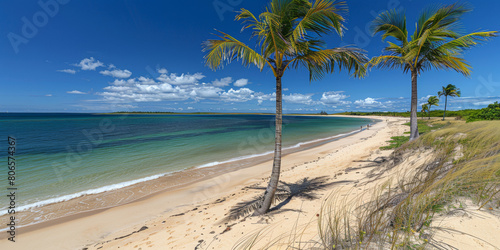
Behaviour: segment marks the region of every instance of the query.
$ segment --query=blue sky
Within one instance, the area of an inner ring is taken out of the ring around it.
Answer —
[[[254,67],[246,68],[237,61],[215,72],[204,66],[201,42],[213,37],[214,28],[226,32],[245,42],[252,42],[248,32],[241,33],[241,23],[234,21],[235,11],[245,7],[255,13],[263,11],[268,1],[256,0],[154,1],[127,0],[107,1],[44,0],[37,1],[18,0],[0,2],[0,73],[0,112],[97,112],[120,111],[164,111],[187,112],[207,111],[222,112],[274,112],[275,80],[269,68],[261,72]],[[373,69],[365,79],[354,79],[346,72],[332,74],[319,81],[309,83],[307,70],[288,70],[283,79],[285,113],[313,113],[324,110],[330,113],[346,111],[408,111],[410,103],[410,76],[399,71],[378,70]],[[419,97],[423,100],[430,95],[436,95],[442,86],[452,83],[461,88],[463,97],[449,100],[449,109],[481,108],[500,99],[500,69],[498,61],[500,54],[500,37],[494,39],[465,53],[465,58],[475,67],[470,78],[451,71],[428,71],[419,77]],[[367,28],[377,13],[392,8],[406,8],[410,33],[420,11],[437,3],[430,0],[388,0],[374,1],[350,0],[346,26],[348,29],[342,39],[333,34],[325,39],[329,47],[356,45],[366,50],[369,57],[381,54],[384,44],[379,35],[372,37]],[[474,10],[463,17],[463,28],[468,32],[500,29],[498,14],[500,1],[469,1]],[[455,1],[440,0],[441,4],[449,4]]]

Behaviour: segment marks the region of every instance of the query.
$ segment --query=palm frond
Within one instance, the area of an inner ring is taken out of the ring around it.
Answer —
[[[253,13],[246,9],[242,8],[238,13],[239,13],[235,18],[235,20],[240,21],[244,24],[244,25],[241,30],[242,31],[249,28],[253,29],[252,36],[253,37],[262,35],[265,31],[265,27],[264,23],[257,19]]]
[[[468,5],[461,3],[455,3],[450,5],[441,7],[436,9],[432,14],[423,24],[420,34],[424,34],[421,32],[429,29],[434,30],[442,28],[453,28],[464,14],[472,10],[466,6]],[[420,36],[415,37],[417,40]]]
[[[334,73],[336,68],[340,71],[343,69],[347,69],[355,77],[360,78],[366,76],[366,69],[365,65],[368,60],[363,50],[351,47],[340,47],[342,48],[327,49],[315,51],[308,51],[292,60],[289,65],[293,68],[297,68],[301,66],[308,68],[310,75],[310,81],[320,79],[327,73]]]
[[[405,61],[404,57],[396,54],[392,54],[394,55],[383,55],[375,57],[374,57],[366,64],[367,68],[371,68],[376,67],[382,69],[401,69],[405,71],[409,70],[407,61]]]
[[[382,39],[384,40],[388,37],[393,37],[399,41],[404,45],[406,45],[408,38],[408,33],[406,25],[406,17],[404,12],[394,10],[390,10],[380,14],[372,23],[372,29],[374,34],[382,32]]]
[[[318,35],[326,34],[333,31],[342,36],[345,28],[343,24],[345,20],[343,14],[347,13],[347,4],[343,1],[339,2],[334,0],[316,0],[316,2],[311,6],[303,17],[298,17],[299,20],[293,31],[292,37],[296,41],[305,38],[308,32],[313,32]]]
[[[436,42],[444,41],[449,38],[453,39],[459,37],[459,34],[454,30],[458,26],[458,22],[462,15],[471,10],[463,4],[454,3],[454,4],[442,7],[429,11],[425,11],[420,17],[417,23],[417,28],[412,38],[410,53],[407,57],[413,57],[413,60],[415,67],[421,59],[421,52],[429,50],[423,47],[434,47]]]
[[[228,63],[234,60],[242,60],[243,65],[255,64],[261,71],[267,63],[271,68],[276,77],[281,76],[288,67],[304,66],[310,71],[310,80],[320,79],[327,73],[332,72],[336,69],[347,69],[356,77],[363,77],[366,73],[365,64],[367,59],[363,51],[352,48],[347,48],[326,49],[324,40],[320,39],[321,35],[334,31],[341,35],[344,29],[343,23],[345,19],[343,15],[347,12],[347,6],[344,0],[317,0],[313,3],[307,0],[272,0],[266,10],[257,16],[246,9],[241,9],[236,16],[236,20],[244,22],[242,30],[252,29],[252,37],[258,39],[256,51],[238,40],[223,32],[218,32],[219,39],[212,39],[204,43],[204,51],[208,51],[205,57],[206,65],[213,69],[221,68],[224,62]]]
[[[207,41],[203,44],[204,46],[203,51],[208,51],[208,54],[205,55],[206,65],[212,69],[217,69],[223,67],[223,62],[229,63],[235,60],[242,60],[243,65],[248,66],[251,64],[257,66],[261,71],[267,62],[264,57],[250,48],[245,44],[241,42],[233,37],[223,32],[219,31],[220,35],[218,35],[220,39],[212,39]]]
[[[429,106],[430,109],[430,106],[439,106],[439,101],[438,97],[434,96],[432,96],[428,98],[428,102],[427,103]]]
[[[425,68],[430,68],[431,66],[437,69],[448,70],[453,70],[464,75],[465,76],[469,76],[471,73],[472,66],[464,59],[460,57],[454,56],[441,56],[424,62],[422,68],[427,69]],[[427,67],[424,65],[428,65]]]
[[[422,105],[422,112],[428,112],[429,110],[429,105],[430,104],[426,103]]]
[[[386,42],[390,45],[386,47],[385,46],[384,50],[389,52],[394,53],[401,55],[405,54],[405,51],[403,47],[398,45],[391,42]]]
[[[491,31],[487,32],[476,32],[465,35],[444,43],[435,49],[440,50],[447,51],[451,53],[455,53],[465,51],[463,50],[469,49],[481,43],[490,39],[490,38],[498,36],[498,31]]]
[[[448,84],[445,88],[443,85],[442,90],[443,91],[439,91],[438,94],[439,97],[444,96],[459,97],[461,96],[461,92],[456,86],[452,84]]]

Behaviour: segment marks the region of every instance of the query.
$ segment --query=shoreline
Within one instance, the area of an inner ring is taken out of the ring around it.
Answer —
[[[107,184],[103,186],[97,187],[55,197],[43,199],[29,204],[19,206],[15,211],[22,212],[34,210],[50,205],[69,201],[83,197],[107,192],[111,192],[132,186],[138,185],[142,183],[149,182],[157,179],[171,176],[187,170],[200,169],[210,167],[219,167],[231,163],[239,165],[238,162],[243,162],[248,161],[262,157],[268,156],[274,152],[272,151],[264,152],[240,156],[219,161],[214,161],[195,166],[189,167],[179,170],[174,170],[170,172],[161,173],[121,182],[117,183]],[[304,150],[304,148],[314,147],[332,141],[360,132],[359,130],[355,129],[354,130],[318,139],[312,139],[308,141],[302,141],[292,145],[285,147],[282,149],[285,154],[293,153],[297,151]],[[379,119],[375,119],[363,117],[359,117],[343,116],[345,117],[367,119],[371,119],[371,124],[382,121]],[[0,219],[8,213],[3,210],[0,213]],[[0,228],[0,232],[6,231],[8,228]],[[252,167],[247,163],[245,167]],[[309,116],[320,116],[318,115],[306,115]],[[341,116],[330,116],[333,117],[343,117]],[[23,226],[33,225],[32,223]],[[42,221],[36,222],[34,224],[42,222]],[[81,211],[85,213],[89,211]]]
[[[17,233],[25,238],[37,239],[29,242],[43,242],[35,246],[51,249],[59,249],[49,243],[58,232],[69,237],[60,248],[67,248],[68,244],[75,248],[98,240],[120,229],[128,228],[141,222],[155,217],[159,214],[174,213],[184,207],[192,206],[215,197],[219,197],[233,189],[226,190],[225,186],[240,186],[267,177],[270,170],[269,159],[254,166],[223,173],[215,176],[208,176],[197,182],[184,185],[174,190],[167,190],[145,196],[135,201],[109,208],[69,216],[45,223],[19,228]],[[282,169],[288,169],[301,164],[307,159],[312,160],[317,158],[315,151],[324,151],[324,148],[338,147],[347,143],[358,142],[366,133],[357,133],[316,147],[292,153],[283,157],[287,162]],[[87,230],[75,230],[74,225],[86,225],[96,231],[83,233]],[[386,123],[382,120],[372,127],[378,127]],[[108,222],[99,227],[91,225],[102,224],[102,220]],[[8,243],[3,236],[0,245]],[[378,130],[367,130],[371,134]],[[381,117],[369,117],[377,120]],[[211,167],[202,169],[211,171]],[[16,243],[16,247],[25,243]],[[149,211],[143,209],[148,207]]]
[[[21,208],[28,207],[17,211],[23,213],[19,217],[24,224],[16,228],[20,230],[33,231],[33,228],[42,228],[46,225],[51,225],[58,221],[64,221],[68,218],[74,217],[79,218],[83,214],[89,214],[98,213],[103,210],[110,209],[135,202],[155,195],[164,192],[172,192],[197,182],[217,177],[221,175],[247,168],[266,162],[273,151],[238,157],[223,161],[204,164],[199,166],[169,173],[155,175],[116,184],[106,185],[106,186],[46,200],[38,201],[43,205],[36,205],[37,203],[21,206]],[[356,130],[327,137],[301,142],[283,149],[283,156],[306,150],[313,148],[354,135],[365,130],[365,127],[362,131]],[[92,204],[93,199],[101,201],[108,198],[105,196],[121,196],[122,198],[117,202],[118,198],[113,200],[108,204]],[[378,117],[361,117],[343,116],[346,117],[370,119],[372,125],[383,121]],[[106,187],[120,185],[119,187],[109,190],[100,190]],[[60,214],[52,212],[67,209],[69,206],[71,209]],[[175,183],[172,185],[165,186],[162,182]],[[41,221],[35,221],[43,216],[48,216]],[[151,189],[145,190],[144,186],[153,186]],[[172,179],[179,179],[184,180],[179,182],[172,181]],[[1,228],[0,232],[5,232],[8,228]],[[0,239],[6,238],[5,235],[0,235]],[[121,186],[125,183],[133,183],[129,185]],[[8,217],[6,215],[1,215],[0,218]],[[90,204],[84,207],[80,204]]]

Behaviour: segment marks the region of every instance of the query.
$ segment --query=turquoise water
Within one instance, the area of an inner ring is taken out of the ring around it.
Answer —
[[[16,160],[16,184],[19,210],[65,200],[86,194],[102,192],[157,178],[163,175],[189,168],[204,167],[251,157],[272,151],[274,147],[274,116],[258,115],[106,115],[84,114],[10,114],[0,114],[0,136],[5,138],[4,148],[7,148],[7,136],[13,136],[17,139]],[[369,119],[332,117],[292,116],[284,116],[283,121],[283,148],[296,147],[302,143],[359,130],[360,126],[373,122]],[[7,171],[0,172],[1,180],[7,180]],[[7,181],[1,181],[0,186],[4,191],[7,187]],[[0,212],[6,211],[2,203]]]

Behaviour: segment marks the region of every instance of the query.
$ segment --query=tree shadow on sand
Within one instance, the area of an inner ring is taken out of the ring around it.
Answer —
[[[270,209],[268,214],[275,214],[290,211],[300,212],[300,210],[288,209],[283,209],[283,207],[289,203],[293,198],[300,198],[308,200],[312,200],[320,198],[315,191],[323,190],[334,185],[351,182],[352,181],[345,181],[327,182],[330,178],[327,176],[320,176],[322,177],[310,178],[306,177],[294,183],[290,183],[281,181],[275,194],[274,201],[275,206]],[[258,207],[258,203],[262,198],[262,196],[255,196],[252,200],[240,202],[231,208],[227,216],[224,220],[224,222],[228,222],[234,220],[244,217],[252,213]],[[263,190],[267,189],[265,187],[248,187],[252,189]]]

